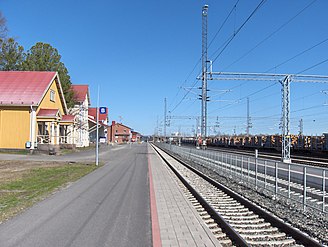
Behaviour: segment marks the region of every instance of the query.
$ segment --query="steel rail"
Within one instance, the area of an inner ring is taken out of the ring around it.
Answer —
[[[328,167],[328,159],[318,157],[314,157],[308,158],[305,155],[304,157],[299,155],[291,155],[291,160],[295,162],[295,163],[306,164],[311,165],[317,167]],[[238,150],[223,148],[212,146],[210,146],[206,149],[214,151],[224,151],[224,152],[236,154],[249,156],[254,157],[254,151],[244,150]],[[281,160],[281,155],[276,153],[263,152],[259,152],[258,157],[264,159]]]

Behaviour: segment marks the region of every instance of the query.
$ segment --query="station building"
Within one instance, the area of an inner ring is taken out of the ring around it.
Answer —
[[[89,130],[89,126],[88,111],[91,103],[90,101],[89,86],[87,85],[72,85],[71,87],[74,94],[74,101],[75,103],[74,107],[69,109],[69,113],[75,116],[76,123],[75,128],[76,126],[76,131],[74,132],[75,136],[74,137],[76,141],[76,147],[86,147],[90,145]]]
[[[122,124],[123,123],[117,123],[114,121],[112,121],[112,125],[108,128],[108,141],[111,143],[115,143],[119,144],[126,143],[131,141],[132,133],[131,128]]]
[[[21,71],[0,71],[0,149],[23,149],[27,148],[34,149],[43,145],[48,145],[58,146],[61,144],[75,144],[74,133],[76,124],[74,115],[69,115],[59,77],[57,72]]]

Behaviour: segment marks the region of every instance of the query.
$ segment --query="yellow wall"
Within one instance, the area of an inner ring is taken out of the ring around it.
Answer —
[[[59,109],[61,114],[64,115],[64,108],[61,102],[58,88],[56,83],[54,79],[48,91],[45,96],[41,102],[39,107],[38,108],[36,114],[41,108],[46,109]],[[55,92],[55,102],[52,102],[50,99],[50,89],[54,90]]]
[[[28,107],[1,107],[0,110],[0,148],[4,148],[21,149],[25,148],[25,144],[30,138],[30,116]]]
[[[25,143],[30,140],[30,107],[26,106],[17,107],[5,106],[0,106],[0,148],[25,149]],[[51,85],[49,89],[42,100],[36,111],[36,115],[41,108],[48,109],[59,109],[62,115],[64,115],[64,108],[60,99],[59,91],[57,87],[56,81],[54,80]],[[55,90],[55,100],[54,102],[50,100],[50,89]],[[35,132],[37,136],[37,122]]]

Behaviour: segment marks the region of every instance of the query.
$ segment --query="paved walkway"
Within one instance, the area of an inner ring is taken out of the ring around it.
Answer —
[[[156,242],[153,238],[153,247],[164,246],[177,246],[181,247],[186,246],[204,246],[208,247],[213,246],[221,246],[218,241],[214,237],[197,212],[186,198],[178,185],[174,180],[169,169],[164,162],[160,160],[160,159],[151,146],[148,147],[150,170],[150,178],[153,182],[153,186],[155,194],[157,212],[157,216],[152,214],[153,228],[153,237],[156,236],[156,232],[154,232],[154,221],[158,220],[155,224],[158,223],[160,235],[161,245]]]

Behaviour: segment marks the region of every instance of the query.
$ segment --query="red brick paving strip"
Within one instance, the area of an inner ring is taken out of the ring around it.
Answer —
[[[151,166],[150,160],[149,157],[149,153],[148,155],[148,168],[149,176],[150,196],[150,207],[151,211],[152,231],[152,239],[153,247],[162,247],[161,241],[159,224],[157,212],[156,200],[155,195],[153,181]]]

